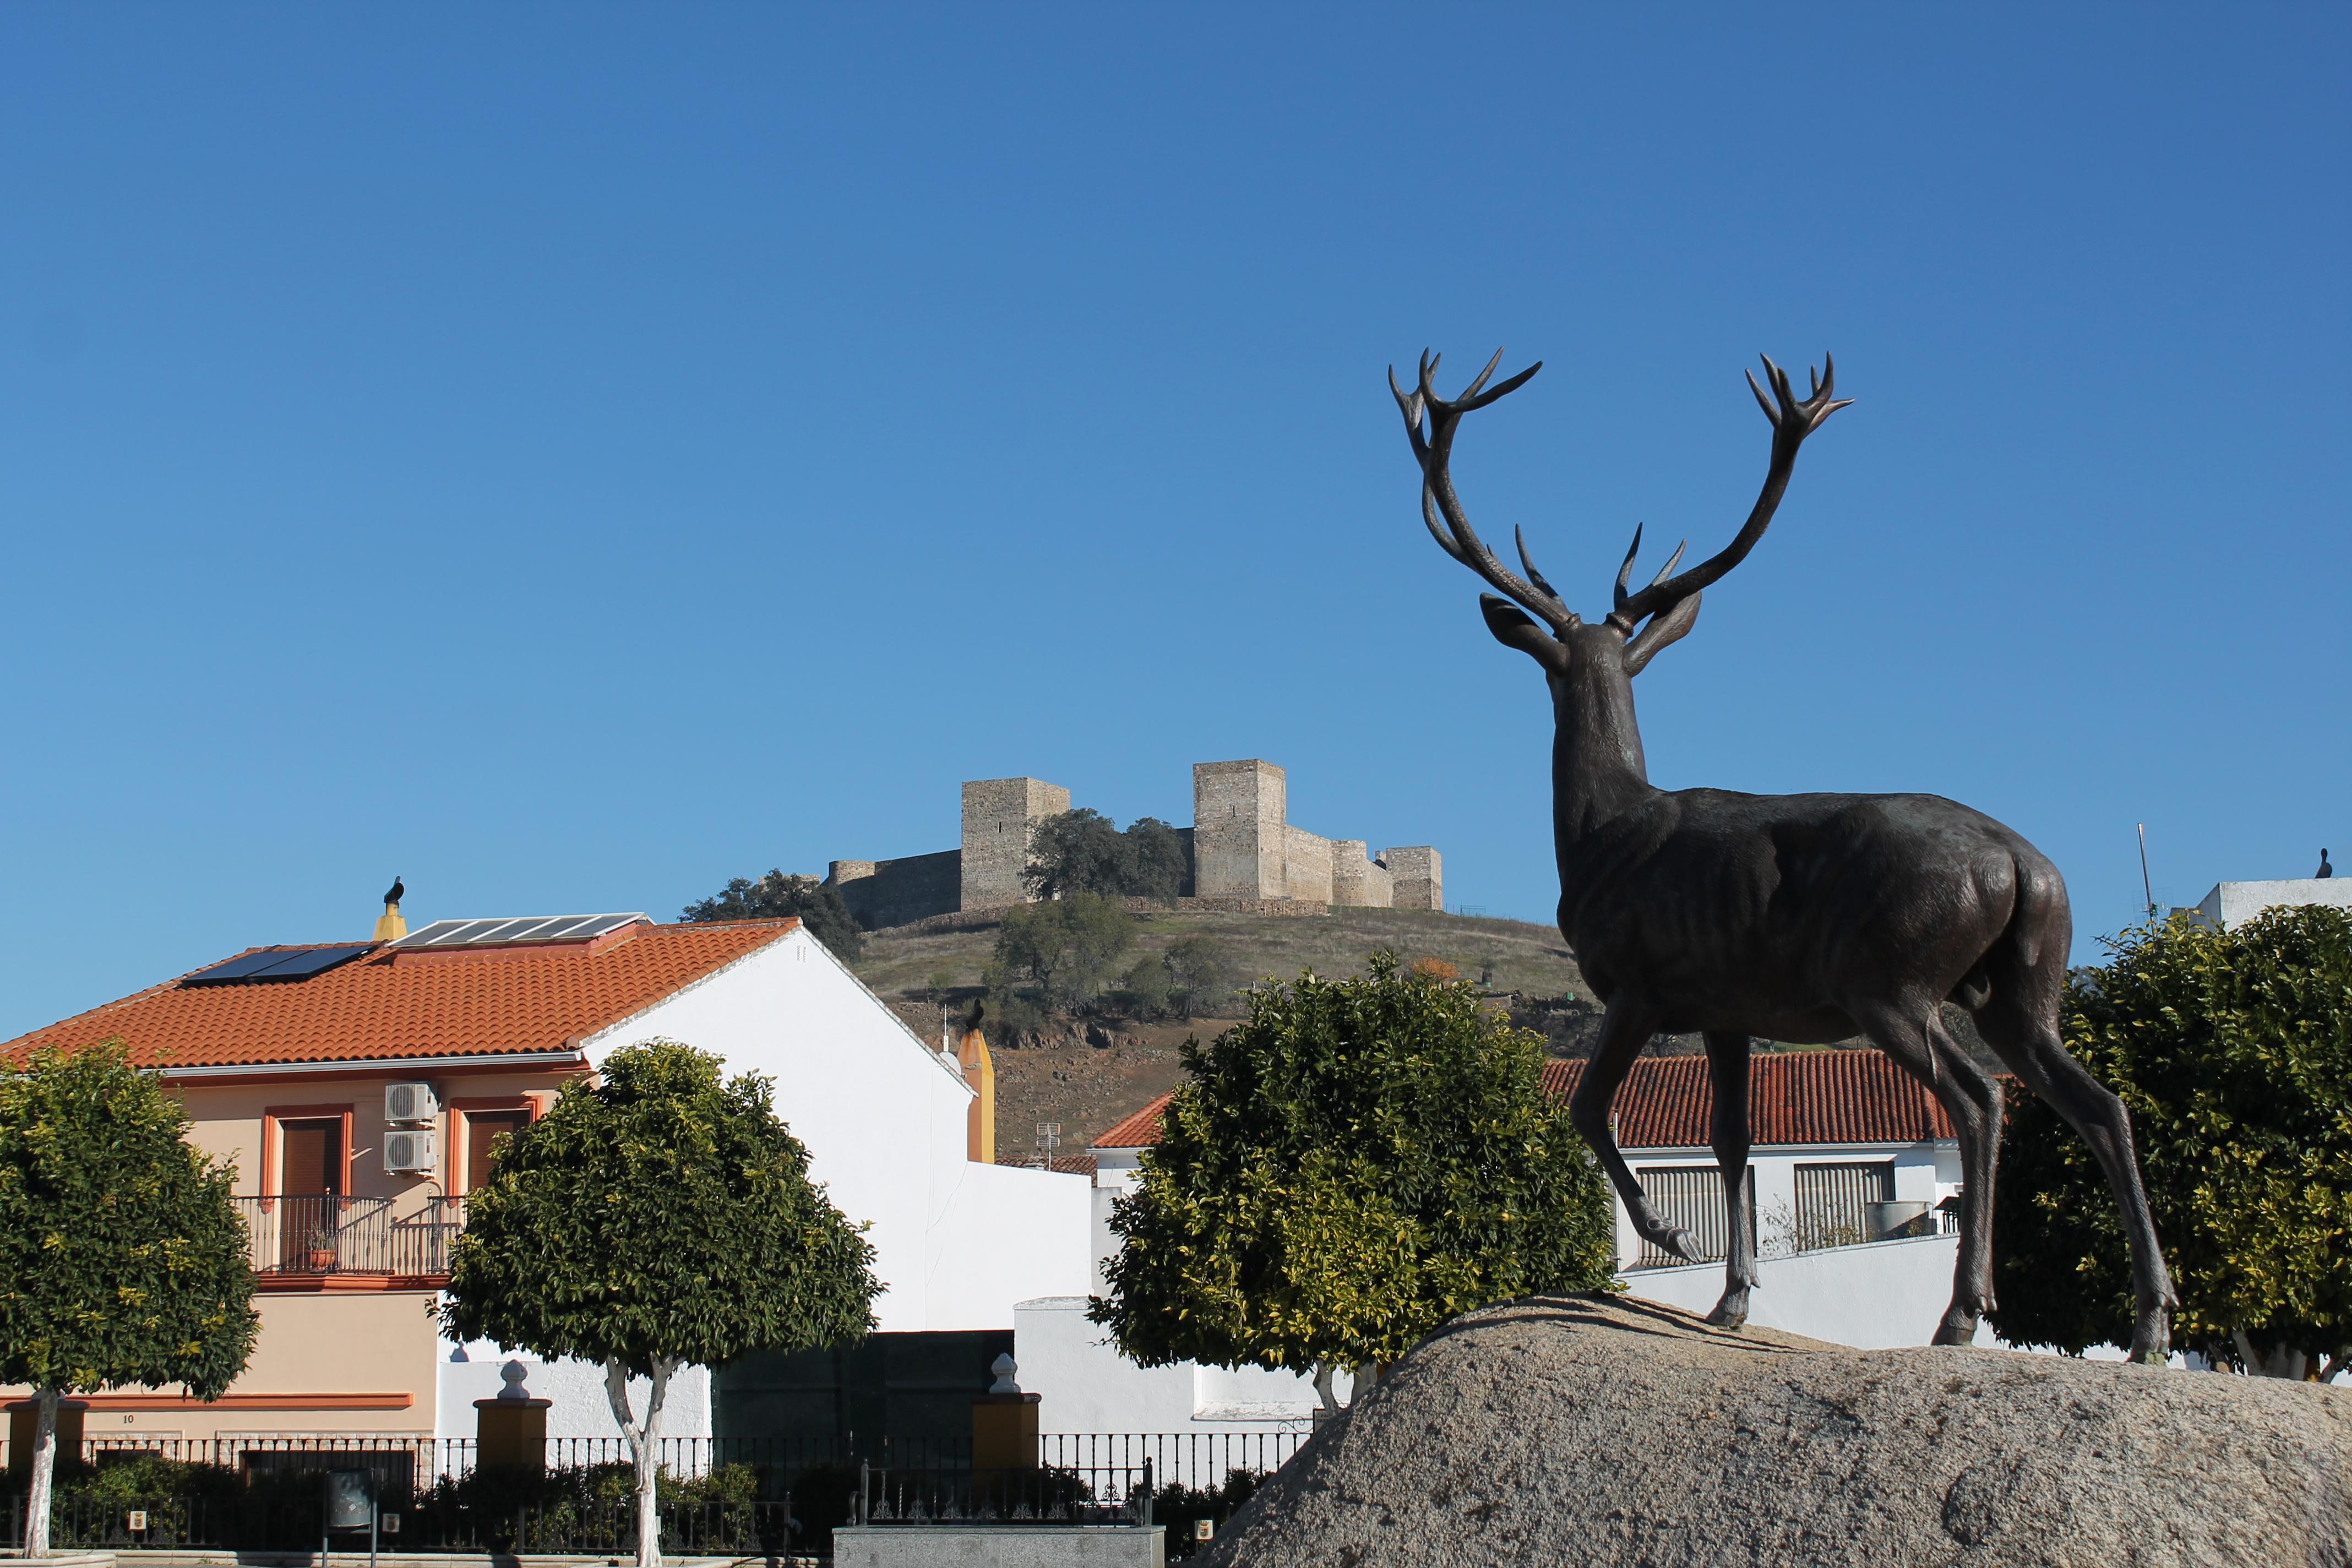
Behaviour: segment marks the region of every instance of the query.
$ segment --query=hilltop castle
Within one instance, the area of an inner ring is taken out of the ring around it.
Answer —
[[[1326,838],[1286,823],[1286,773],[1270,763],[1251,759],[1193,764],[1194,826],[1177,829],[1186,849],[1187,875],[1181,894],[1198,908],[1277,904],[1442,910],[1442,859],[1435,847],[1394,847],[1375,858],[1363,840]],[[1034,778],[966,781],[961,787],[961,847],[887,860],[831,861],[826,879],[862,924],[877,929],[956,911],[1003,908],[1030,900],[1023,879],[1036,826],[1045,819],[1071,810],[1070,791]]]

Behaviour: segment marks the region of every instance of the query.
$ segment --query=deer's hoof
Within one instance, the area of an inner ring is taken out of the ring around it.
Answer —
[[[1931,1346],[1967,1346],[1973,1343],[1978,1330],[1979,1319],[1973,1314],[1951,1312],[1945,1316],[1931,1339]]]
[[[2166,1311],[2160,1307],[2141,1311],[2137,1314],[2129,1360],[2136,1364],[2168,1365],[2169,1359],[2169,1342],[2168,1321]]]
[[[1749,1287],[1738,1286],[1726,1290],[1706,1320],[1711,1325],[1732,1329],[1741,1328],[1747,1322],[1749,1311],[1748,1303]]]
[[[1689,1262],[1703,1261],[1693,1235],[1687,1230],[1661,1224],[1645,1233],[1644,1238],[1660,1250]]]

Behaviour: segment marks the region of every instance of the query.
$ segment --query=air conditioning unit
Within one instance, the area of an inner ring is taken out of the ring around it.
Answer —
[[[384,1115],[386,1121],[394,1124],[428,1122],[438,1120],[441,1109],[435,1089],[430,1083],[413,1081],[388,1083],[385,1088]]]
[[[437,1171],[435,1131],[430,1130],[394,1130],[384,1135],[384,1166],[389,1173],[428,1174]]]

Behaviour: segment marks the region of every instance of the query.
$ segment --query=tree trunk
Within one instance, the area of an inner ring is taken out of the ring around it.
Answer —
[[[35,1437],[26,1508],[25,1552],[28,1558],[47,1557],[50,1543],[50,1510],[57,1456],[56,1420],[61,1393],[57,1388],[42,1388],[36,1391],[37,1410]]]
[[[1339,1408],[1333,1387],[1337,1368],[1335,1363],[1327,1361],[1318,1363],[1314,1377],[1314,1387],[1319,1400],[1321,1410],[1335,1415]]]
[[[657,1436],[669,1378],[678,1363],[672,1359],[657,1357],[653,1363],[646,1418],[640,1426],[631,1415],[627,1386],[628,1372],[618,1361],[607,1361],[605,1367],[608,1403],[631,1447],[637,1498],[636,1568],[659,1568],[661,1559],[659,1542]]]
[[[2301,1350],[2284,1342],[2273,1343],[2269,1355],[2263,1354],[2242,1329],[2232,1331],[2232,1342],[2239,1354],[2242,1369],[2247,1375],[2302,1381],[2307,1372],[2309,1358]]]

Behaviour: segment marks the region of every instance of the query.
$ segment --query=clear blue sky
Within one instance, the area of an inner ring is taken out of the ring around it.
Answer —
[[[735,875],[952,846],[959,779],[1033,773],[1114,816],[1190,820],[1189,763],[1256,754],[1289,767],[1293,819],[1323,834],[1443,847],[1451,902],[1549,919],[1548,707],[1534,667],[1486,637],[1469,576],[1429,543],[1382,367],[1433,344],[1465,375],[1498,343],[1548,370],[1467,430],[1455,465],[1475,518],[1527,527],[1548,573],[1597,614],[1633,524],[1713,550],[1745,515],[1768,446],[1739,373],[1759,349],[1793,364],[1833,348],[1853,407],[1811,443],[1774,531],[1639,685],[1654,780],[1757,790],[1934,790],[1990,811],[2049,851],[2073,887],[2083,958],[2141,901],[2132,825],[2146,820],[2158,899],[2191,902],[2214,880],[2308,874],[2323,843],[2352,854],[2347,742],[2348,12],[2336,7],[987,7],[12,5],[0,13],[0,1036],[94,1005],[252,943],[363,937],[395,871],[414,918],[678,907]]]

